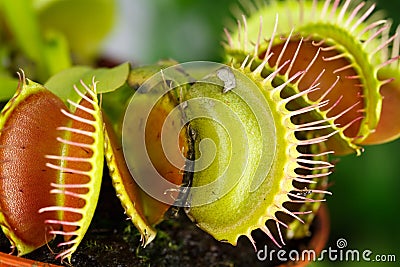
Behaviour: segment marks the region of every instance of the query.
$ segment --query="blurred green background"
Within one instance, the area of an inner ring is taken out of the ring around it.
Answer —
[[[399,225],[400,217],[399,209],[400,183],[400,140],[383,145],[366,147],[364,153],[359,157],[352,155],[341,158],[331,178],[333,196],[328,197],[328,202],[331,218],[330,246],[335,249],[337,239],[344,238],[348,241],[348,249],[370,249],[374,254],[395,254],[398,262],[400,262],[400,229]],[[231,21],[230,12],[234,0],[155,0],[149,1],[141,0],[125,1],[120,1],[119,14],[119,21],[115,30],[105,46],[107,53],[122,59],[129,59],[138,64],[153,63],[162,58],[172,58],[181,62],[195,60],[208,60],[217,61],[221,59],[221,38],[224,26]],[[399,22],[400,1],[376,0],[378,10],[382,9],[393,19],[396,26]],[[314,266],[399,266],[394,263],[336,262],[313,263]]]

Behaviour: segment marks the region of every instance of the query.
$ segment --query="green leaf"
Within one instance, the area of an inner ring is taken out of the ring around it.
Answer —
[[[71,97],[75,95],[73,87],[75,83],[76,85],[79,81],[84,75],[92,70],[90,67],[82,66],[77,66],[64,70],[53,76],[45,83],[45,87],[51,91],[59,97],[65,102],[69,99],[73,101],[78,100],[77,97]]]
[[[72,64],[70,55],[69,50],[69,46],[67,41],[65,37],[60,33],[51,31],[47,31],[45,34],[45,41],[43,44],[43,51],[45,55],[46,62],[49,75],[53,75],[65,69],[69,68]]]
[[[169,60],[162,60],[152,65],[147,65],[136,67],[131,70],[129,75],[128,82],[129,86],[130,86],[136,90],[150,78],[161,70],[178,64],[178,62],[173,60],[167,59]]]
[[[115,90],[124,85],[127,80],[129,74],[130,68],[130,63],[125,63],[110,69],[104,68],[96,69],[86,75],[85,76],[84,80],[88,81],[95,77],[96,81],[99,81],[97,88],[97,93],[104,93],[111,92]]]
[[[85,66],[77,66],[64,70],[53,76],[45,83],[45,87],[61,98],[64,102],[68,99],[74,101],[78,101],[81,99],[74,89],[74,85],[78,87],[82,91],[84,91],[81,84],[81,79],[85,84],[90,84],[93,78],[97,81],[97,93],[105,93],[114,91],[125,84],[129,74],[130,67],[129,63],[125,63],[110,69],[104,68],[95,69]]]

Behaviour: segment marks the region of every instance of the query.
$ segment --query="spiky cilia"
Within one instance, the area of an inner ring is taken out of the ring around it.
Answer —
[[[394,40],[396,36],[386,37],[391,24],[380,15],[373,14],[376,5],[368,5],[364,2],[347,0],[342,3],[338,1],[293,1],[286,1],[261,1],[253,6],[249,3],[243,5],[242,10],[238,10],[238,25],[230,32],[226,29],[227,41],[225,48],[228,56],[227,61],[232,57],[240,61],[244,59],[247,54],[262,57],[270,52],[275,53],[276,57],[272,57],[271,63],[278,65],[291,55],[287,56],[282,51],[286,50],[298,52],[297,59],[292,68],[293,73],[314,61],[313,68],[308,71],[308,75],[299,86],[299,91],[307,89],[316,76],[321,75],[321,91],[310,95],[306,101],[310,105],[323,94],[331,100],[331,104],[319,110],[322,116],[332,118],[349,108],[344,116],[339,119],[332,120],[332,127],[339,130],[337,137],[330,140],[328,146],[335,150],[336,154],[346,154],[356,150],[359,155],[361,149],[359,145],[376,129],[379,120],[382,106],[381,87],[390,82],[390,78],[378,80],[378,72],[381,68],[394,60],[398,59],[398,55],[382,60],[382,55],[384,51]],[[337,79],[339,84],[331,91],[330,84]],[[279,19],[279,23],[269,23],[273,18]],[[311,57],[317,50],[320,54],[314,58]],[[340,103],[335,102],[340,98]]]
[[[60,224],[63,228],[59,230],[50,230],[51,234],[64,236],[65,241],[57,246],[68,248],[57,255],[57,258],[65,259],[66,258],[70,261],[72,255],[79,245],[83,238],[89,226],[95,210],[100,191],[101,180],[103,173],[104,151],[104,146],[103,123],[101,113],[96,94],[96,84],[94,80],[90,88],[82,82],[85,92],[82,92],[75,86],[76,93],[81,96],[82,100],[78,103],[68,101],[75,109],[74,113],[63,109],[62,112],[71,121],[67,125],[58,127],[57,130],[64,132],[64,138],[56,138],[62,145],[62,154],[44,155],[49,161],[46,166],[59,172],[56,182],[50,183],[53,188],[50,192],[57,196],[57,205],[40,208],[39,213],[53,212],[55,211],[59,213],[59,219],[55,220],[46,220],[46,224],[55,225]]]
[[[188,118],[198,113],[213,120],[201,119],[191,121],[190,126],[196,132],[195,149],[197,155],[204,155],[200,151],[200,145],[203,140],[212,139],[216,147],[216,157],[208,168],[194,173],[192,184],[194,188],[212,185],[207,191],[194,191],[189,194],[190,206],[187,211],[188,215],[199,227],[218,239],[236,245],[239,236],[246,236],[253,244],[252,231],[259,229],[266,233],[278,247],[285,243],[280,227],[288,227],[282,213],[303,222],[299,216],[311,211],[289,210],[290,204],[317,202],[323,201],[323,194],[331,194],[320,185],[313,186],[319,180],[329,175],[332,164],[320,159],[333,151],[310,152],[308,148],[326,141],[337,132],[328,131],[321,135],[322,131],[331,128],[324,118],[305,122],[296,120],[297,116],[311,113],[328,104],[329,100],[321,99],[314,104],[292,109],[306,95],[319,90],[318,76],[309,88],[294,94],[284,96],[284,92],[297,87],[300,79],[307,73],[307,68],[292,75],[288,72],[281,74],[283,68],[291,64],[289,59],[278,67],[270,66],[269,61],[273,54],[267,54],[263,59],[247,57],[240,65],[235,64],[231,66],[236,79],[236,87],[226,92],[212,80],[208,83],[195,84],[185,93],[185,98],[188,102],[187,111]],[[267,121],[260,121],[257,114],[271,114]],[[211,151],[211,147],[202,147],[201,151]],[[304,138],[307,133],[312,133],[310,138]],[[279,235],[279,240],[274,235],[275,231]],[[308,193],[303,196],[305,186]],[[221,125],[220,121],[230,122]],[[237,144],[234,140],[242,140]],[[223,190],[229,185],[228,191]],[[258,184],[255,190],[253,184]],[[260,126],[267,123],[267,127]]]

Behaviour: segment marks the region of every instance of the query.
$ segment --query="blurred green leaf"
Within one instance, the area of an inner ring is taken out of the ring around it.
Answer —
[[[44,80],[63,69],[70,67],[71,63],[70,54],[68,44],[63,36],[59,33],[48,31],[46,31],[44,35],[38,22],[37,14],[32,4],[32,0],[20,0],[16,1],[4,0],[0,2],[7,25],[18,46],[21,50],[37,67],[38,77],[34,77],[39,80]]]
[[[42,44],[40,30],[37,20],[36,14],[34,10],[32,5],[31,0],[19,0],[15,1],[9,0],[4,0],[0,2],[2,4],[2,8],[7,25],[10,29],[20,48],[30,59],[39,64],[42,62]]]
[[[57,73],[64,69],[69,68],[72,64],[67,41],[63,35],[57,32],[46,31],[45,35],[44,50],[49,76]]]
[[[27,54],[27,56],[36,61],[41,58],[41,42],[39,37],[40,35],[40,31],[35,12],[32,5],[30,0],[19,0],[15,1],[9,0],[4,0],[0,2],[8,25],[22,50]]]
[[[7,29],[10,33],[20,51],[32,62],[36,69],[37,76],[32,78],[39,81],[44,81],[56,73],[71,66],[71,52],[73,53],[73,57],[79,61],[87,63],[91,63],[88,59],[98,55],[100,43],[110,30],[114,22],[115,0],[87,0],[83,1],[77,0],[60,1],[44,0],[1,0],[0,5],[1,15],[5,22]]]
[[[114,23],[115,11],[115,0],[70,0],[66,1],[44,0],[33,0],[34,7],[38,13],[39,21],[42,29],[60,32],[65,36],[76,59],[81,63],[88,63],[92,58],[98,54],[100,43],[109,32]]]

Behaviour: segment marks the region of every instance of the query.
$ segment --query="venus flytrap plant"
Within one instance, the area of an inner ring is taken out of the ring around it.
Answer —
[[[170,205],[153,206],[154,201],[144,198],[134,185],[134,181],[129,173],[121,156],[119,140],[112,137],[115,129],[109,125],[103,128],[102,115],[96,101],[97,97],[82,81],[85,94],[75,86],[75,101],[67,100],[70,108],[66,107],[59,98],[43,87],[31,82],[32,88],[38,88],[59,102],[61,106],[52,105],[60,114],[49,131],[53,133],[55,151],[39,151],[38,157],[46,160],[41,169],[49,172],[47,194],[43,194],[44,202],[39,208],[31,207],[33,212],[49,216],[43,219],[38,217],[43,229],[47,229],[41,243],[36,243],[25,250],[25,243],[18,239],[17,233],[13,228],[7,219],[2,222],[3,227],[20,254],[24,254],[44,244],[55,234],[64,236],[66,241],[58,245],[66,248],[57,257],[69,260],[81,241],[90,223],[97,201],[102,173],[103,155],[105,155],[117,193],[129,217],[142,233],[144,245],[155,237],[155,232],[151,225],[157,223]],[[295,136],[295,132],[311,131],[326,128],[321,121],[294,126],[290,118],[296,114],[311,112],[316,106],[293,111],[286,110],[286,106],[296,98],[317,89],[313,86],[308,91],[286,99],[282,99],[275,104],[282,90],[288,86],[296,86],[291,82],[304,73],[300,72],[275,88],[272,84],[283,79],[279,74],[279,69],[271,70],[265,69],[266,60],[253,71],[252,61],[236,70],[241,75],[236,78],[237,86],[220,95],[221,100],[231,102],[232,95],[239,87],[243,92],[251,87],[254,81],[259,85],[247,92],[253,101],[272,106],[260,106],[258,112],[269,109],[273,115],[266,120],[257,135],[251,134],[251,148],[260,151],[256,144],[261,135],[271,131],[272,138],[277,130],[279,154],[275,155],[274,143],[263,148],[272,150],[253,155],[255,161],[250,161],[251,166],[256,165],[268,155],[273,162],[266,161],[266,165],[272,164],[275,175],[283,170],[282,176],[274,176],[264,180],[262,175],[269,167],[261,171],[256,178],[248,181],[246,176],[238,185],[244,182],[250,186],[252,199],[249,203],[236,198],[235,203],[239,203],[240,207],[257,201],[257,197],[265,198],[265,191],[273,178],[277,191],[268,198],[273,204],[265,212],[255,209],[253,215],[242,219],[246,222],[242,225],[235,222],[238,228],[229,233],[228,241],[234,243],[241,234],[247,235],[251,240],[251,231],[259,227],[263,230],[279,245],[265,224],[266,219],[274,221],[279,232],[280,242],[284,243],[279,225],[287,226],[277,214],[282,212],[299,219],[298,214],[308,213],[304,211],[291,211],[286,208],[284,202],[309,202],[308,198],[302,197],[305,185],[309,187],[308,192],[318,196],[327,193],[324,188],[312,187],[313,179],[322,178],[329,174],[330,163],[318,160],[318,154],[303,154],[296,150],[296,145],[310,146],[323,141],[331,135],[315,138],[300,140]],[[154,131],[177,103],[177,96],[180,101],[193,97],[193,92],[207,94],[208,86],[198,83],[189,91],[182,91],[177,95],[173,94],[157,102],[147,122],[151,135],[146,137],[150,156],[158,158],[158,169],[165,174],[171,174],[171,167],[159,160],[163,150],[153,145],[162,142],[157,134],[161,129]],[[190,204],[189,216],[197,221],[201,228],[215,235],[219,236],[199,223],[208,220],[202,213],[212,217],[215,213],[208,211],[204,212],[204,207],[195,205],[198,197],[195,192],[190,192]],[[193,122],[197,143],[206,132],[220,131],[213,125],[209,127]],[[17,116],[15,109],[20,108],[19,93],[10,103],[4,111]],[[244,116],[251,116],[254,102],[249,104],[250,110],[238,103],[233,109]],[[205,182],[202,173],[196,173],[193,182],[193,187]],[[177,169],[175,182],[179,185],[183,180],[183,174]],[[42,99],[34,89],[28,89],[26,94]],[[309,174],[296,174],[297,168],[315,171]],[[251,133],[258,125],[249,122],[246,132]],[[179,146],[183,147],[188,134],[182,133]],[[215,205],[214,212],[218,212],[218,208],[224,197],[210,205]],[[227,156],[226,151],[220,151],[217,156],[220,160]],[[219,189],[226,188],[232,183],[226,180]],[[4,203],[2,210],[7,209],[13,199]],[[271,86],[271,92],[266,91],[260,84]],[[39,242],[37,237],[28,237],[27,241]],[[219,114],[218,109],[210,108],[208,112]],[[215,228],[232,227],[218,223]],[[42,111],[38,112],[39,116],[48,110],[45,105]],[[130,93],[120,88],[121,96]],[[34,216],[23,225],[31,225]],[[282,141],[286,144],[287,149],[282,151]],[[216,86],[217,91],[222,92],[224,87]],[[238,132],[239,142],[243,136],[243,132]],[[240,227],[248,229],[243,232],[237,231]],[[275,120],[280,122],[274,131]],[[146,95],[142,95],[142,102],[146,102]],[[263,77],[261,73],[269,73],[268,77]],[[50,143],[41,142],[46,148]],[[262,142],[271,142],[274,138],[268,139]],[[239,146],[238,156],[243,152]],[[228,141],[221,138],[220,142],[224,143]],[[299,183],[296,188],[292,181]],[[285,185],[280,185],[281,178]],[[154,208],[145,210],[150,205]],[[106,148],[103,153],[103,142]],[[287,160],[282,161],[284,154]],[[209,177],[213,176],[209,169]],[[258,100],[253,96],[262,97]],[[190,151],[188,147],[183,151]],[[190,104],[188,110],[193,108]],[[25,159],[19,158],[23,163]],[[256,127],[252,130],[248,127]]]
[[[43,155],[61,153],[61,148],[56,139],[62,135],[56,128],[67,123],[67,119],[60,111],[66,108],[61,100],[42,86],[26,79],[22,73],[16,94],[3,109],[0,119],[2,129],[0,134],[1,144],[0,152],[1,156],[1,177],[0,181],[1,193],[0,223],[3,231],[9,239],[13,248],[17,248],[19,256],[28,253],[40,246],[44,245],[52,237],[47,232],[46,220],[58,218],[55,212],[43,214],[38,214],[39,209],[56,203],[56,197],[50,193],[52,183],[56,182],[57,171],[46,168],[47,159]],[[53,229],[60,229],[56,224]],[[43,111],[47,116],[43,117]]]
[[[62,235],[65,241],[57,245],[63,249],[56,257],[70,262],[72,255],[82,240],[91,222],[98,200],[103,172],[103,165],[105,159],[117,194],[127,214],[142,235],[143,246],[154,240],[156,232],[152,226],[160,222],[170,205],[158,202],[145,195],[137,185],[128,170],[122,152],[120,123],[109,124],[107,113],[114,121],[126,111],[118,105],[111,105],[115,99],[123,99],[127,102],[134,92],[126,83],[129,65],[123,64],[113,69],[72,68],[57,75],[46,83],[50,90],[27,79],[22,75],[19,87],[15,95],[4,108],[1,119],[3,130],[0,136],[2,144],[1,150],[3,159],[0,168],[7,179],[2,179],[1,184],[4,196],[1,200],[1,226],[20,256],[24,255],[47,243],[56,235]],[[148,120],[149,125],[148,146],[149,155],[159,171],[169,180],[178,185],[182,183],[183,173],[163,158],[160,136],[159,132],[167,114],[177,103],[175,98],[166,97],[156,105]],[[90,88],[82,79],[96,74],[105,86],[97,85],[93,77]],[[105,101],[106,113],[102,112],[98,100],[100,91],[107,97]],[[186,135],[183,131],[179,144],[188,151],[185,139]],[[44,117],[47,113],[51,114],[40,127],[40,117]],[[77,79],[81,79],[80,86],[74,85],[68,88]],[[25,132],[24,138],[15,140],[15,136]],[[30,196],[38,199],[32,206],[29,200]],[[21,207],[22,200],[27,206]]]
[[[82,82],[85,92],[81,92],[75,87],[76,92],[83,99],[78,102],[67,101],[76,109],[72,112],[63,109],[62,114],[72,121],[67,125],[58,127],[57,130],[64,132],[65,137],[56,139],[60,142],[62,154],[48,154],[44,157],[49,160],[46,166],[59,172],[56,182],[51,183],[52,189],[50,193],[55,194],[57,200],[55,205],[46,207],[39,209],[39,213],[53,212],[58,212],[60,219],[55,220],[49,219],[44,222],[51,225],[58,224],[62,226],[62,230],[50,230],[49,233],[51,234],[64,236],[65,241],[57,246],[68,247],[64,251],[57,255],[57,258],[66,259],[70,262],[71,256],[82,240],[89,226],[96,207],[100,191],[101,179],[103,174],[104,148],[103,122],[101,113],[97,98],[96,84],[94,80],[90,88]]]
[[[337,137],[330,140],[328,146],[335,150],[335,154],[346,154],[352,151],[360,152],[360,145],[377,126],[380,117],[382,102],[382,98],[379,92],[381,87],[390,82],[389,78],[382,80],[378,79],[378,71],[387,64],[397,59],[398,54],[381,62],[383,50],[393,42],[395,36],[384,38],[384,34],[390,27],[390,23],[376,16],[370,16],[376,6],[372,5],[366,6],[365,2],[347,0],[343,3],[327,1],[267,1],[254,7],[249,4],[244,7],[245,13],[250,13],[249,17],[241,16],[238,20],[238,27],[231,33],[227,30],[227,43],[225,47],[229,60],[233,58],[240,61],[248,54],[263,58],[266,53],[273,52],[276,56],[271,58],[270,63],[279,66],[296,51],[296,61],[290,65],[290,72],[294,73],[315,61],[308,73],[299,86],[299,91],[303,90],[309,86],[316,76],[321,76],[321,86],[323,90],[309,95],[305,100],[309,105],[322,96],[331,100],[329,104],[320,110],[319,114],[330,121],[333,128],[339,130]],[[278,24],[267,23],[272,18],[280,19]],[[330,86],[336,79],[338,84],[332,90]],[[338,119],[334,117],[345,111],[346,114]],[[318,55],[311,57],[316,51],[320,51]],[[285,49],[289,55],[284,54]]]
[[[98,198],[103,170],[103,125],[97,99],[95,82],[90,88],[83,83],[86,92],[81,92],[75,86],[77,94],[81,96],[82,100],[78,102],[68,101],[74,108],[71,112],[58,97],[40,85],[28,80],[22,74],[19,88],[16,94],[3,111],[2,116],[2,162],[1,169],[3,173],[1,186],[3,194],[1,206],[2,228],[20,255],[26,254],[49,241],[56,233],[65,236],[65,242],[59,246],[71,246],[56,257],[70,259],[86,232],[94,213]],[[14,138],[18,135],[22,137],[19,141]],[[45,114],[46,119],[38,119]],[[26,205],[21,211],[22,205]]]
[[[156,232],[153,227],[163,220],[165,212],[170,208],[171,204],[161,202],[146,193],[136,182],[128,168],[125,162],[122,146],[122,123],[118,123],[123,119],[123,115],[128,105],[130,97],[132,97],[132,90],[129,92],[117,92],[111,97],[104,98],[104,110],[106,114],[113,114],[114,124],[106,124],[107,133],[106,135],[108,140],[106,144],[107,149],[106,158],[112,180],[118,196],[128,216],[139,230],[142,236],[143,245],[146,245],[154,239]],[[162,130],[167,135],[174,133],[175,126],[165,122],[166,117],[177,104],[177,99],[169,95],[165,95],[154,107],[146,121],[146,148],[150,160],[158,172],[168,181],[179,186],[183,183],[184,176],[186,175],[181,169],[185,163],[182,157],[175,154],[174,158],[178,160],[181,168],[171,164],[164,154],[161,137]],[[179,146],[186,156],[189,150],[186,131],[182,131],[179,136]],[[122,108],[123,113],[118,112],[120,106],[110,105],[107,101],[114,102],[116,97],[125,103]],[[136,123],[135,122],[128,133],[135,137],[135,132],[139,131]],[[169,188],[164,188],[160,185],[154,184],[153,189],[163,192]],[[138,160],[131,168],[142,169],[142,161]],[[148,96],[146,94],[139,96],[142,102],[146,103]],[[123,100],[118,95],[121,93],[131,95]],[[174,198],[178,198],[179,189],[172,193]],[[140,112],[142,106],[135,106],[136,112]]]
[[[329,175],[332,165],[328,161],[316,160],[320,154],[303,154],[299,147],[306,147],[326,141],[333,133],[320,136],[314,135],[308,139],[299,139],[298,133],[321,130],[331,126],[324,125],[325,120],[317,120],[297,124],[292,121],[295,115],[311,113],[318,107],[325,105],[327,101],[293,110],[287,108],[299,98],[318,89],[315,85],[297,94],[287,97],[282,97],[282,92],[288,87],[297,87],[295,80],[307,72],[300,71],[290,76],[280,76],[281,69],[268,66],[269,53],[261,63],[254,64],[259,58],[246,58],[240,66],[233,65],[233,73],[236,80],[236,86],[226,93],[218,86],[199,84],[192,86],[184,97],[189,100],[187,111],[188,117],[194,117],[191,113],[200,114],[213,120],[199,119],[189,123],[196,133],[195,143],[196,155],[200,154],[199,145],[203,139],[211,138],[217,147],[216,157],[208,168],[194,172],[192,186],[206,189],[189,192],[190,204],[188,210],[189,217],[202,229],[208,232],[218,240],[236,245],[239,236],[246,236],[255,246],[251,231],[261,229],[279,248],[284,242],[280,227],[288,225],[280,218],[280,212],[303,222],[299,215],[308,213],[308,211],[289,210],[286,206],[290,203],[306,203],[315,201],[301,195],[304,188],[308,187],[307,191],[315,197],[320,194],[331,194],[324,189],[312,187],[317,180]],[[266,221],[272,221],[277,229],[271,230]],[[272,232],[278,232],[279,241],[273,236]],[[201,151],[210,151],[205,146]],[[191,104],[197,98],[199,103]],[[233,160],[241,163],[233,164]],[[311,174],[308,170],[316,170]],[[301,173],[300,169],[308,173]],[[319,82],[317,76],[315,83]]]
[[[107,127],[105,137],[106,141],[105,146],[106,153],[105,155],[110,174],[113,181],[113,185],[124,209],[127,215],[132,221],[132,222],[141,234],[141,240],[144,247],[156,237],[156,231],[149,223],[142,209],[142,202],[140,198],[140,188],[134,183],[131,181],[133,180],[124,160],[121,152],[122,148],[121,142],[116,138],[114,133]]]
[[[355,151],[360,154],[362,144],[380,143],[394,139],[399,135],[396,127],[389,131],[382,126],[377,129],[381,111],[382,99],[381,95],[385,91],[392,95],[393,101],[387,100],[386,109],[395,114],[398,109],[395,84],[391,79],[396,76],[396,71],[389,71],[387,66],[397,66],[399,52],[397,48],[398,39],[394,36],[389,36],[390,23],[375,16],[367,21],[374,9],[374,4],[366,7],[364,2],[347,0],[340,5],[340,1],[282,1],[269,1],[253,6],[244,4],[244,10],[249,16],[238,14],[238,23],[235,28],[231,27],[231,33],[226,29],[227,41],[225,48],[228,62],[242,63],[248,55],[261,59],[255,64],[255,68],[272,53],[267,63],[272,67],[282,67],[280,74],[288,74],[284,81],[300,70],[306,70],[306,73],[294,81],[298,86],[282,92],[285,97],[296,95],[317,83],[320,89],[298,98],[297,103],[290,107],[292,110],[315,105],[326,100],[330,100],[307,114],[297,116],[296,120],[304,123],[319,119],[332,126],[319,130],[317,135],[329,132],[335,135],[325,142],[329,150],[333,150],[335,154],[345,154]],[[308,227],[313,218],[311,214],[307,216],[308,223],[302,226],[296,221],[290,224],[287,234],[289,239],[308,236]],[[310,209],[317,211],[320,203],[309,203],[300,207],[302,211]],[[381,126],[393,117],[386,112],[385,119],[381,119]],[[393,43],[394,48],[390,54],[384,51]],[[274,16],[276,20],[275,25],[270,21]],[[292,61],[285,66],[287,60]]]
[[[318,191],[314,192],[312,190],[328,190],[328,175],[315,179],[316,183],[312,184],[297,184],[296,188],[303,188],[303,192],[291,193],[288,195],[293,199],[292,203],[293,207],[301,212],[309,213],[301,216],[303,221],[295,220],[288,222],[288,226],[286,232],[286,236],[287,240],[297,240],[305,237],[309,237],[317,235],[311,230],[316,215],[320,209],[321,203],[325,201],[324,194],[318,193]],[[324,143],[321,143],[302,148],[305,149],[304,154],[308,154],[309,160],[329,162],[329,155],[334,152],[332,150],[329,154]],[[305,164],[302,169],[298,169],[297,172],[303,175],[321,175],[331,170],[332,169],[317,167],[316,169]],[[307,132],[306,135],[312,136],[313,135]],[[309,155],[318,155],[311,158]]]
[[[386,63],[378,70],[378,78],[382,81],[390,81],[381,86],[380,92],[383,98],[382,112],[381,117],[376,129],[367,138],[364,142],[366,144],[379,144],[395,140],[400,136],[400,124],[398,120],[399,116],[400,86],[400,62],[399,58],[400,52],[400,27],[397,27],[391,50],[387,47],[381,52],[382,58],[379,60]],[[391,38],[389,29],[388,29],[383,39],[388,41]]]
[[[171,205],[157,200],[145,193],[132,176],[123,154],[122,140],[123,122],[130,102],[137,89],[148,79],[161,70],[178,63],[171,61],[162,61],[155,65],[139,67],[130,71],[126,81],[126,86],[122,86],[117,90],[104,94],[102,106],[104,115],[106,119],[106,161],[108,166],[115,190],[127,215],[132,222],[138,229],[142,237],[142,244],[145,246],[155,238],[156,234],[154,226],[163,220],[165,214]],[[187,175],[179,168],[170,163],[164,154],[161,139],[161,130],[167,135],[175,133],[173,124],[165,124],[166,117],[178,103],[177,97],[170,94],[167,94],[154,105],[154,109],[146,120],[146,148],[151,161],[159,173],[167,180],[177,185],[181,185]],[[186,131],[182,131],[179,135],[179,146],[182,150],[184,155],[188,155],[189,148],[189,142]],[[139,96],[142,102],[146,103],[150,97],[145,94]],[[173,158],[179,158],[179,165],[185,165],[184,159],[175,154]],[[136,122],[130,122],[134,126],[132,129],[132,136],[137,131]],[[152,185],[162,192],[168,188],[161,188],[156,184]],[[133,168],[141,168],[140,160]],[[134,112],[138,112],[143,107],[137,106]],[[172,197],[177,198],[178,189]]]

